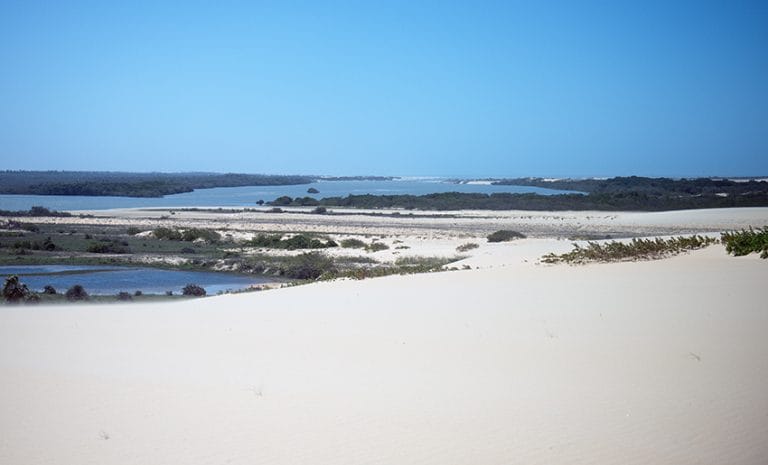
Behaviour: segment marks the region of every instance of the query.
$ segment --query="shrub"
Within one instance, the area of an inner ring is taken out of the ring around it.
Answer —
[[[134,292],[134,296],[139,297],[143,295],[143,292],[141,290],[137,290]]]
[[[43,294],[48,295],[56,295],[57,293],[56,289],[51,285],[45,285],[43,289]]]
[[[182,294],[186,296],[195,296],[199,297],[207,295],[205,289],[195,284],[188,284],[182,289]]]
[[[372,242],[371,244],[366,247],[366,250],[370,252],[376,252],[389,249],[389,246],[383,243],[377,242]]]
[[[220,239],[220,235],[215,231],[205,229],[195,228],[191,228],[183,231],[181,235],[181,240],[191,242],[200,239],[204,240],[207,242],[215,242]]]
[[[320,191],[313,187],[310,187],[307,191],[307,193],[314,194],[318,194],[319,192]]]
[[[117,300],[122,301],[131,301],[132,297],[130,293],[124,291],[120,291],[116,296]]]
[[[130,250],[126,247],[122,245],[119,241],[113,240],[109,240],[109,242],[104,242],[92,243],[87,247],[87,252],[93,253],[114,254],[123,254],[130,253]]]
[[[751,228],[747,230],[728,232],[722,233],[721,239],[725,246],[727,252],[737,256],[747,255],[751,253],[760,253],[760,257],[764,259],[768,259],[768,226],[765,226],[761,229],[755,230]]]
[[[361,240],[354,238],[348,238],[350,239],[345,239],[341,241],[341,247],[346,248],[364,248],[366,247],[366,243]]]
[[[325,214],[327,213],[327,209],[324,207],[317,207],[311,211],[313,212],[311,213],[318,214]]]
[[[516,231],[508,230],[500,230],[490,234],[487,238],[488,242],[502,242],[511,241],[517,239],[525,238],[525,235]]]
[[[27,298],[30,294],[30,292],[26,285],[20,282],[18,276],[13,275],[6,278],[3,288],[3,298],[10,303],[17,303]]]
[[[132,236],[137,234],[141,232],[141,231],[138,227],[132,226],[131,226],[127,228],[127,234]]]
[[[71,287],[66,291],[65,295],[67,300],[72,301],[77,301],[88,300],[89,296],[85,289],[80,285],[78,284]]]
[[[297,234],[287,239],[282,239],[282,235],[266,235],[260,234],[247,242],[246,245],[256,247],[291,250],[310,249],[318,249],[336,247],[339,245],[330,239],[324,242],[320,239],[314,238],[305,234]]]
[[[326,273],[334,273],[337,271],[333,261],[328,257],[316,252],[309,252],[291,258],[286,266],[282,269],[282,274],[290,278],[306,280],[316,279]]]
[[[478,248],[480,246],[476,243],[465,243],[458,246],[457,246],[456,250],[459,252],[466,252],[470,250]]]
[[[182,237],[181,233],[177,230],[171,228],[163,227],[157,227],[152,232],[154,237],[161,240],[174,240],[179,241]]]

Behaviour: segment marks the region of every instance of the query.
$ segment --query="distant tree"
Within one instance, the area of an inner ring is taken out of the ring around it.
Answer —
[[[307,193],[314,194],[318,194],[319,192],[320,191],[313,187],[310,187],[307,191]]]
[[[57,293],[56,289],[53,286],[49,285],[45,285],[43,289],[43,294],[50,295],[56,295]]]
[[[117,300],[124,301],[130,301],[132,300],[132,296],[129,292],[121,291],[116,295]]]
[[[89,296],[85,290],[82,285],[77,284],[71,287],[66,291],[65,295],[68,301],[75,301],[88,300]]]

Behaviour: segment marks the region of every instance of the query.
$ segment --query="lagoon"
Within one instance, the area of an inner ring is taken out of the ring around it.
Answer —
[[[18,275],[22,283],[26,284],[30,290],[40,292],[46,284],[53,286],[58,292],[62,293],[72,286],[80,283],[90,295],[114,295],[122,291],[133,293],[138,290],[145,294],[165,294],[168,290],[178,295],[184,286],[191,283],[196,284],[206,289],[208,296],[221,292],[243,290],[253,285],[271,282],[269,278],[231,273],[166,270],[144,267],[86,266],[52,265],[32,265],[30,266],[0,266],[0,276]]]
[[[54,210],[64,211],[79,210],[98,210],[119,208],[174,207],[255,207],[258,201],[269,202],[281,196],[318,198],[365,194],[380,195],[422,195],[449,192],[476,193],[534,193],[542,195],[573,194],[574,192],[527,186],[493,185],[486,183],[459,184],[440,178],[399,179],[388,181],[320,181],[311,184],[284,186],[254,186],[202,189],[187,193],[170,195],[158,198],[115,197],[101,196],[51,196],[29,195],[0,195],[0,210],[27,210],[33,206],[41,206]],[[306,193],[311,186],[320,192],[316,194]]]

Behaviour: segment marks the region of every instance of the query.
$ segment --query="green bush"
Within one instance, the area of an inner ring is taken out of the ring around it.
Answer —
[[[361,240],[354,238],[349,238],[341,241],[341,247],[346,248],[364,248],[366,247],[366,243]]]
[[[137,234],[141,232],[141,228],[140,230],[139,228],[134,226],[131,226],[127,228],[127,234],[132,236]]]
[[[511,241],[517,239],[521,239],[526,237],[525,235],[519,232],[510,230],[500,230],[490,234],[487,238],[488,242],[502,242]]]
[[[291,250],[310,249],[319,249],[336,247],[339,245],[330,239],[324,242],[320,239],[314,238],[305,234],[297,234],[284,240],[282,235],[266,235],[260,234],[245,244],[254,247]]]
[[[88,246],[87,251],[91,253],[110,254],[125,254],[130,253],[130,250],[119,242],[115,240],[111,240],[108,242],[102,242],[92,243]]]
[[[30,294],[30,292],[26,285],[20,282],[18,276],[13,275],[6,278],[3,288],[3,298],[10,303],[18,303],[27,298]]]
[[[289,258],[288,263],[282,268],[282,274],[287,277],[295,279],[308,280],[312,280],[317,279],[326,273],[330,274],[338,272],[332,259],[320,253],[314,252],[310,252]]]
[[[82,285],[77,284],[71,287],[66,291],[65,295],[67,300],[72,301],[77,301],[88,300],[89,296],[85,290]]]
[[[376,252],[389,249],[389,246],[383,243],[379,242],[372,242],[371,244],[366,247],[366,250],[370,252]]]
[[[201,297],[206,295],[205,289],[195,284],[187,284],[183,289],[182,294],[186,296],[194,296]]]
[[[747,230],[728,232],[722,233],[721,239],[725,246],[727,252],[736,256],[741,256],[753,253],[760,253],[760,257],[764,259],[768,258],[768,226],[765,226],[761,229],[755,230],[751,228]]]
[[[466,252],[470,250],[478,248],[480,246],[476,243],[465,243],[458,246],[457,246],[456,250],[459,252]]]

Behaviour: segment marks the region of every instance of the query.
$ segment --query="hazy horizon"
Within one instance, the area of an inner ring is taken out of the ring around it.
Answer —
[[[378,5],[343,3],[297,5],[223,2],[214,6],[183,2],[115,3],[66,2],[50,4],[29,1],[0,4],[0,58],[5,66],[0,78],[0,150],[4,169],[32,169],[119,171],[204,171],[245,173],[473,177],[601,177],[622,176],[711,177],[761,176],[768,174],[768,9],[767,3],[644,2],[640,4],[487,2],[454,4],[397,2]]]

